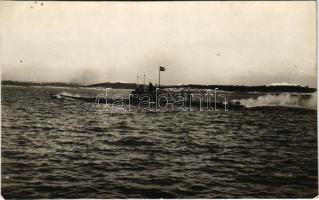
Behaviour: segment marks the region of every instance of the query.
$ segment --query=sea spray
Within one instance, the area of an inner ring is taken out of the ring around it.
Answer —
[[[74,97],[81,97],[81,95],[77,94],[73,94],[68,92],[62,91],[64,92],[59,93],[59,95],[62,95]]]
[[[317,110],[317,93],[307,94],[301,94],[281,93],[283,94],[271,95],[270,94],[266,95],[260,96],[256,98],[243,99],[239,100],[240,104],[244,105],[248,107],[272,106],[296,107],[311,109]]]
[[[64,91],[60,92],[61,93],[55,95],[51,95],[51,98],[62,99],[64,99],[75,100],[71,97],[82,97],[78,94],[74,94],[67,92]]]

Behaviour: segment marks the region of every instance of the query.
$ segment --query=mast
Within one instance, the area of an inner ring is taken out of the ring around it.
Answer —
[[[137,78],[136,85],[138,88],[138,83],[139,77],[137,74]]]
[[[161,71],[165,71],[165,67],[161,66],[159,66],[159,80],[158,84],[159,82],[158,87],[160,87],[160,73]]]
[[[160,73],[161,71],[159,66],[159,80],[158,89],[160,86]]]

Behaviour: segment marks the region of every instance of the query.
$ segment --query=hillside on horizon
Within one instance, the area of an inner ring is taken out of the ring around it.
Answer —
[[[306,86],[294,85],[264,85],[256,86],[234,85],[212,85],[190,84],[184,84],[182,85],[161,85],[161,88],[179,88],[202,89],[213,89],[217,88],[220,90],[231,92],[287,92],[308,93],[312,93],[317,91],[317,89]],[[54,82],[24,82],[18,81],[2,80],[1,83],[3,85],[29,86],[45,86],[68,87],[91,87],[89,88],[96,87],[106,88],[121,89],[136,89],[136,83],[116,82],[107,82],[87,85],[74,83]],[[138,84],[141,85],[143,84]]]

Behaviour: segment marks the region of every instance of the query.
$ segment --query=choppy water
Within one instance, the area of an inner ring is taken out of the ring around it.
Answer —
[[[90,103],[64,99],[50,99],[50,94],[65,92],[71,92],[81,95],[91,96],[101,91],[90,89],[78,89],[39,87],[20,87],[2,86],[2,124],[2,195],[6,198],[159,198],[201,198],[268,197],[279,198],[286,197],[295,198],[300,197],[309,198],[317,196],[317,111],[302,108],[274,107],[249,108],[228,111],[180,112],[167,111],[157,112],[144,112],[136,110],[126,111],[112,110],[106,111],[97,109]]]

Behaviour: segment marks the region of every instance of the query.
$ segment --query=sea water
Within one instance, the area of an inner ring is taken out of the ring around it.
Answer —
[[[317,110],[309,107],[270,103],[282,96],[270,97],[242,98],[237,95],[237,100],[247,104],[247,108],[226,111],[182,112],[167,110],[152,112],[137,109],[127,110],[110,109],[106,110],[96,108],[95,104],[69,99],[50,99],[51,94],[67,94],[90,97],[103,93],[103,89],[39,87],[23,87],[1,86],[1,115],[2,195],[6,198],[175,198],[234,198],[238,197],[273,198],[311,198],[317,196]],[[111,90],[110,94],[129,94],[129,90]],[[283,94],[287,101],[287,94]]]

